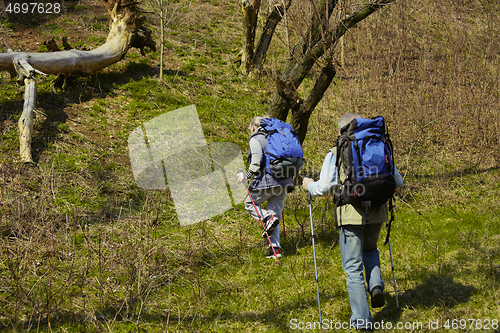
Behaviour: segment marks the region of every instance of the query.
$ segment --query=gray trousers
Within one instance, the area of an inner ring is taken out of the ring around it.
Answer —
[[[263,219],[270,215],[273,215],[281,221],[282,214],[287,191],[285,187],[276,187],[257,191],[250,191],[251,199],[248,195],[244,202],[245,208],[255,219],[259,219],[259,215]],[[280,247],[279,240],[279,224],[269,236],[273,247]],[[266,209],[261,208],[261,204],[267,201],[267,205]],[[257,209],[257,213],[252,201],[253,200]],[[259,230],[263,230],[261,226]]]

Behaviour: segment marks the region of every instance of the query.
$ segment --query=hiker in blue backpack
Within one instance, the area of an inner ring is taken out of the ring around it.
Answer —
[[[248,130],[250,131],[249,148],[249,159],[250,165],[247,173],[239,172],[238,177],[240,181],[244,181],[245,179],[252,180],[248,188],[248,195],[244,202],[245,208],[255,219],[261,219],[264,225],[263,238],[269,237],[270,245],[268,250],[265,254],[265,258],[276,258],[281,257],[282,253],[279,234],[279,223],[283,211],[286,195],[293,186],[292,177],[284,178],[276,178],[266,170],[266,163],[267,141],[268,132],[261,125],[261,121],[267,117],[255,117],[251,120]],[[267,201],[267,206],[264,210],[260,205]]]
[[[365,277],[371,297],[371,304],[373,308],[383,307],[385,303],[384,292],[384,285],[381,275],[379,254],[377,244],[382,225],[388,221],[388,211],[387,198],[384,198],[379,206],[371,207],[368,201],[365,205],[346,200],[342,203],[336,202],[336,221],[339,232],[339,243],[342,265],[347,277],[347,284],[352,314],[351,323],[359,329],[369,329],[372,325],[365,281]],[[303,188],[309,191],[311,195],[318,196],[335,192],[338,193],[340,184],[344,191],[347,177],[351,165],[345,168],[343,160],[347,155],[336,149],[332,149],[327,154],[324,160],[318,181],[308,178],[303,178]],[[352,128],[367,130],[362,126],[383,121],[381,117],[375,120],[366,120],[353,113],[342,115],[338,123],[340,133],[338,145],[346,142],[340,139],[350,128],[351,132],[346,135],[354,138]],[[391,197],[395,189],[403,185],[403,180],[387,152],[382,157],[382,161],[388,164],[388,168],[393,187]],[[354,186],[348,190],[354,191],[353,199],[371,186],[366,183],[366,187],[358,188]],[[383,192],[387,186],[373,194],[378,199],[384,196]],[[356,142],[351,154],[355,155],[360,148]],[[335,198],[342,202],[342,195],[335,194]],[[365,148],[371,144],[365,142],[360,145]],[[366,137],[371,140],[374,136]],[[337,162],[337,155],[341,156]],[[369,153],[370,157],[376,155]],[[363,267],[366,275],[363,275]],[[385,124],[383,130],[385,135]]]

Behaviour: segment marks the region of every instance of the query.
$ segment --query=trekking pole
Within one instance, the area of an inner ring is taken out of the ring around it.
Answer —
[[[393,277],[394,289],[395,289],[396,301],[397,308],[399,309],[398,292],[398,291],[396,283],[395,272],[393,258],[391,244],[389,235],[390,231],[390,226],[388,222],[386,220],[386,228],[388,237],[387,238],[387,243],[389,247],[391,264]]]
[[[315,277],[317,289],[317,297],[318,303],[319,319],[321,323],[321,317],[321,311],[320,300],[319,289],[318,276],[316,258],[315,250],[314,231],[313,227],[312,208],[312,200],[310,192],[308,190],[308,197],[309,209],[310,217],[311,229],[311,233],[313,249],[313,253],[315,270]]]
[[[286,238],[285,226],[284,213],[283,211],[282,213],[282,217],[281,221],[283,226],[283,237]]]
[[[271,241],[269,235],[267,231],[264,223],[260,214],[254,201],[248,188],[248,186],[245,180],[245,179],[241,182],[243,182],[249,196],[253,205],[257,215],[258,215],[260,221],[268,240],[276,260],[281,267],[281,263],[278,258],[277,254]]]

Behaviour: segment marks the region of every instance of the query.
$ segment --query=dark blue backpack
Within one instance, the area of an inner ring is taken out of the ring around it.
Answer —
[[[284,179],[297,176],[303,165],[303,151],[296,133],[291,125],[278,119],[272,118],[262,118],[260,125],[266,133],[267,146],[265,154],[266,158],[266,170],[275,178],[280,179]]]
[[[335,202],[338,207],[347,204],[357,205],[367,211],[382,205],[392,198],[395,192],[396,185],[394,177],[394,167],[392,143],[386,130],[383,116],[370,119],[356,118],[341,129],[341,133],[337,141],[337,170],[342,164],[345,178],[335,194]]]

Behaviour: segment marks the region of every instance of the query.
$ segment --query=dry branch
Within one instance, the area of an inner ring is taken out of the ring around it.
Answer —
[[[22,114],[18,122],[18,126],[20,134],[19,138],[20,144],[20,150],[21,160],[25,162],[32,162],[31,151],[31,146],[30,148],[33,126],[33,112],[35,107],[36,97],[36,82],[34,78],[25,78],[25,88],[24,105]]]

